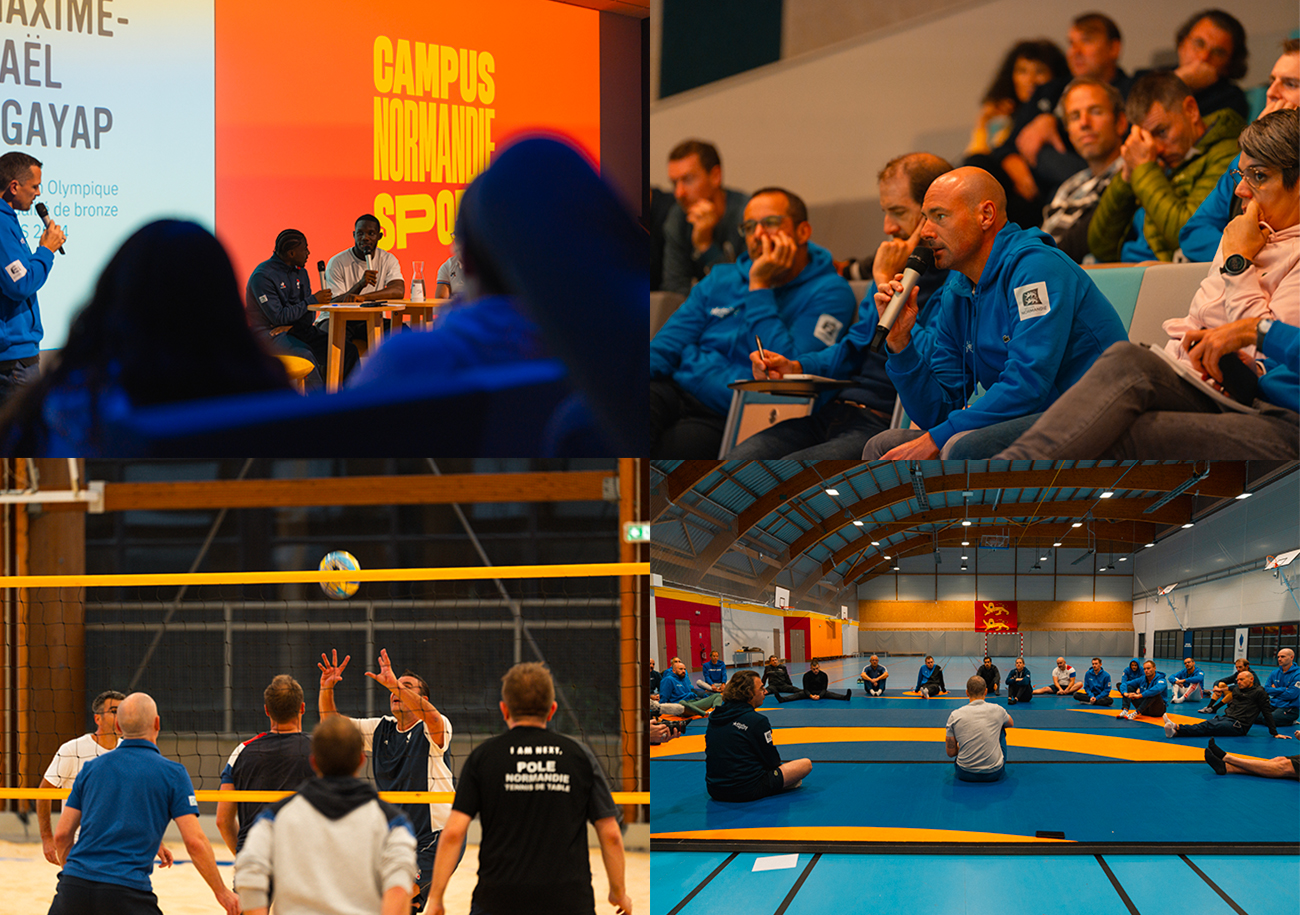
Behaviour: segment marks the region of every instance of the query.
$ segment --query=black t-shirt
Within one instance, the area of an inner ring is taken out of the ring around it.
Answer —
[[[243,743],[233,752],[221,776],[221,784],[231,784],[235,790],[296,790],[302,782],[316,776],[310,764],[311,737],[301,732],[285,733],[265,732]],[[266,802],[237,802],[238,832],[236,850],[242,849],[246,836],[258,814],[270,804]]]
[[[474,904],[489,912],[595,913],[589,861],[586,822],[619,815],[603,771],[591,750],[578,741],[539,727],[518,726],[481,744],[470,753],[461,773],[452,809],[481,819],[482,831],[477,885],[473,895]]]

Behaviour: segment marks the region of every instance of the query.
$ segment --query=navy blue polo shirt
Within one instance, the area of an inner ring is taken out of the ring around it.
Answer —
[[[85,762],[64,805],[81,811],[80,834],[64,865],[63,872],[85,880],[123,885],[150,893],[153,862],[168,822],[181,816],[200,813],[191,780],[183,765],[163,757],[154,742],[143,739],[122,739],[114,751]]]

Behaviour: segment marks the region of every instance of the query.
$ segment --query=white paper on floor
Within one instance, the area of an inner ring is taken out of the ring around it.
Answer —
[[[797,866],[799,855],[795,854],[760,857],[755,859],[752,872],[793,868]]]

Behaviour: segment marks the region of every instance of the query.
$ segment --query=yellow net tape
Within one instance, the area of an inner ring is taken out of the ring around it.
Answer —
[[[275,802],[291,795],[295,792],[287,791],[196,790],[195,795],[199,802],[231,801],[240,802]],[[379,797],[391,803],[451,803],[454,799],[454,792],[380,792]],[[71,789],[10,789],[0,788],[0,799],[35,799],[62,800],[68,797]],[[618,804],[647,805],[650,801],[650,792],[612,792],[613,800]]]
[[[204,572],[184,574],[141,573],[137,574],[0,576],[0,588],[127,587],[132,586],[245,584],[408,580],[412,581],[587,577],[603,577],[650,574],[650,563],[622,563],[551,564],[543,565],[322,571],[317,570],[261,572]]]

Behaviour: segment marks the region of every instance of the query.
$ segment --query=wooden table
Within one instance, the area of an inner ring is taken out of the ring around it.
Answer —
[[[326,392],[335,392],[341,387],[344,348],[346,341],[346,322],[353,320],[364,320],[366,324],[366,337],[369,354],[377,349],[382,338],[382,317],[385,312],[401,313],[403,306],[399,303],[383,301],[372,304],[344,304],[310,305],[310,310],[329,315],[329,346],[326,379]]]
[[[411,317],[410,326],[414,329],[422,329],[431,323],[434,311],[449,302],[451,298],[433,298],[418,302],[407,300],[388,300],[391,305],[402,306],[405,313]]]

